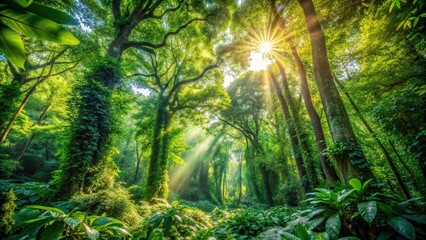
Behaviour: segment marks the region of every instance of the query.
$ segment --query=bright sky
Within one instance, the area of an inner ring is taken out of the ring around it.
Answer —
[[[249,65],[248,70],[255,71],[257,71],[266,70],[269,65],[273,63],[273,60],[272,60],[265,55],[265,54],[260,51],[252,51],[250,54],[249,61]]]

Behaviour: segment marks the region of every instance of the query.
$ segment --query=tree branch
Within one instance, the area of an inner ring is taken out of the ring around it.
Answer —
[[[137,48],[146,51],[154,51],[151,49],[157,49],[163,47],[167,45],[167,41],[169,37],[179,34],[180,32],[194,22],[199,21],[204,21],[207,19],[205,18],[195,18],[182,25],[174,31],[168,32],[164,35],[162,40],[159,44],[155,44],[148,42],[128,41],[123,45],[123,51],[131,47]]]

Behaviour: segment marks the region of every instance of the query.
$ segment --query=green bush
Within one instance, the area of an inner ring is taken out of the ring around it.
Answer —
[[[19,207],[30,204],[39,204],[46,200],[51,191],[50,185],[43,183],[38,182],[16,183],[9,181],[0,180],[0,191],[5,191],[11,189],[13,189],[17,199],[16,205]]]
[[[285,226],[290,219],[291,214],[295,211],[292,208],[281,206],[279,207],[275,207],[268,209],[261,209],[257,207],[252,207],[245,209],[238,209],[231,212],[228,216],[222,211],[218,210],[219,217],[226,217],[218,223],[218,224],[208,231],[207,236],[217,239],[250,239],[255,237],[272,227],[281,226]]]
[[[127,190],[121,187],[108,190],[102,190],[98,192],[90,194],[82,194],[74,196],[70,201],[68,208],[73,208],[77,207],[81,211],[99,215],[107,212],[109,216],[116,218],[128,224],[130,229],[136,228],[142,224],[142,217],[138,213],[138,209],[134,202],[131,199],[130,195]]]
[[[16,207],[15,200],[16,202],[16,197],[12,188],[9,191],[1,192],[0,197],[0,237],[5,237],[1,234],[8,234],[11,230],[14,223],[14,219],[12,218],[14,211]]]
[[[198,232],[206,232],[212,224],[210,217],[203,212],[199,210],[179,205],[179,202],[175,201],[170,205],[160,200],[159,203],[149,207],[151,210],[155,208],[162,208],[162,210],[156,212],[149,217],[142,228],[138,232],[134,234],[134,239],[187,239],[195,239]]]
[[[349,181],[351,187],[345,188],[339,188],[331,190],[322,188],[318,188],[313,192],[308,194],[309,198],[305,201],[308,203],[307,209],[299,212],[293,216],[294,220],[286,227],[289,232],[293,232],[300,223],[305,226],[307,232],[312,232],[312,234],[326,234],[328,239],[336,239],[343,237],[355,236],[362,239],[395,239],[403,237],[407,239],[425,238],[426,234],[423,230],[426,224],[426,215],[424,215],[424,205],[419,198],[403,201],[395,197],[378,192],[370,192],[368,189],[370,180],[363,183],[359,180],[354,178]],[[415,205],[415,201],[422,206]],[[298,231],[302,231],[301,226]]]
[[[193,208],[196,208],[208,213],[212,212],[217,206],[209,201],[207,200],[202,200],[193,202],[193,201],[180,200],[180,204]]]
[[[51,240],[60,239],[88,239],[92,240],[97,239],[128,239],[132,236],[126,229],[126,224],[116,219],[104,216],[88,215],[85,213],[77,211],[73,211],[66,213],[57,208],[34,205],[30,205],[15,214],[16,223],[14,227],[15,236],[14,234],[10,239],[34,239],[38,240],[47,239]]]

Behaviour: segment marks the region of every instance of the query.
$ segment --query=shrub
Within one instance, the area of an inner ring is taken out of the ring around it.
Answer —
[[[7,234],[10,232],[14,223],[14,219],[12,218],[14,211],[16,207],[15,200],[16,202],[16,197],[12,188],[8,191],[2,192],[0,195],[0,237],[4,237],[1,233]]]
[[[128,224],[130,229],[138,227],[142,222],[142,217],[138,214],[138,210],[136,205],[131,199],[130,195],[127,190],[121,187],[108,190],[102,190],[98,192],[90,194],[82,194],[74,196],[70,201],[69,209],[76,207],[81,211],[99,215],[104,213],[108,213],[108,215],[118,219]]]
[[[281,206],[279,207],[275,207],[268,209],[261,209],[253,207],[245,209],[238,209],[231,212],[229,216],[222,220],[207,233],[208,237],[213,237],[217,239],[249,239],[253,238],[272,227],[279,226],[285,226],[290,219],[291,214],[295,211],[292,208]],[[222,211],[219,211],[220,217],[224,216]]]
[[[156,204],[157,207],[164,208],[160,211],[156,212],[150,216],[142,228],[134,235],[134,239],[143,239],[147,237],[150,239],[162,239],[166,238],[175,239],[192,239],[196,238],[196,234],[201,231],[206,232],[207,230],[212,224],[210,217],[201,211],[196,209],[190,208],[180,205],[178,201],[174,201],[171,205],[168,204],[164,205],[164,202],[160,202],[160,204]]]
[[[90,216],[82,212],[73,212],[65,213],[61,210],[57,208],[34,205],[30,205],[15,214],[16,223],[14,227],[15,234],[11,239],[62,239],[121,239],[127,239],[131,237],[131,234],[125,229],[126,227],[124,223],[116,219],[104,216],[106,215],[98,216],[92,215]]]

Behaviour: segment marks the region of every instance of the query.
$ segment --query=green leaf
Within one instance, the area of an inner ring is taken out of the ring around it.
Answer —
[[[389,11],[389,13],[392,12],[393,9],[395,5],[395,4],[394,0],[391,4]]]
[[[295,240],[300,240],[302,239],[294,235],[287,232],[279,232],[279,235],[282,237],[284,237],[284,239]]]
[[[301,238],[303,240],[309,240],[311,239],[308,232],[304,226],[300,224],[298,224],[295,229],[294,231],[297,237]]]
[[[96,240],[99,236],[100,235],[98,231],[95,229],[91,228],[85,224],[84,223],[85,230],[89,239],[94,240]]]
[[[423,13],[418,16],[421,17],[426,18],[426,13]]]
[[[413,225],[410,222],[403,218],[398,216],[393,216],[395,217],[391,217],[386,220],[389,225],[397,232],[401,235],[411,240],[415,240],[416,236],[415,229]]]
[[[328,218],[326,222],[326,231],[330,238],[333,239],[337,239],[340,233],[341,226],[341,222],[340,217],[337,213]]]
[[[24,69],[25,57],[25,51],[23,42],[19,34],[12,30],[1,24],[0,25],[0,50],[8,59],[11,63],[20,68]]]
[[[8,0],[11,2],[20,6],[26,8],[24,7],[28,7],[33,1],[34,0]]]
[[[400,10],[401,7],[400,0],[394,0],[394,1],[396,5]]]
[[[364,202],[358,203],[357,207],[359,212],[364,219],[366,221],[370,224],[374,219],[377,213],[377,205],[376,201],[371,201],[367,202]]]
[[[349,183],[355,190],[360,191],[361,191],[362,187],[361,181],[360,180],[356,178],[351,178],[353,179],[350,179]]]
[[[167,236],[169,235],[172,225],[172,216],[168,215],[170,216],[165,217],[164,220],[163,224],[164,228],[164,235]]]
[[[346,236],[348,237],[344,237],[337,239],[340,240],[360,240],[360,238],[352,236]]]
[[[55,240],[60,239],[64,230],[64,223],[59,221],[56,221],[52,224],[47,226],[43,229],[41,229],[40,233],[37,237],[37,239]]]
[[[100,226],[105,225],[109,223],[112,223],[112,220],[110,218],[106,217],[102,217],[97,219],[93,222],[92,226]]]
[[[403,217],[414,222],[420,223],[426,225],[426,215],[402,215],[402,217]]]
[[[51,207],[42,206],[38,205],[29,205],[25,207],[27,208],[36,209],[48,211],[59,213],[59,214],[64,215],[65,213],[61,210],[57,208]]]
[[[66,30],[58,24],[48,19],[39,16],[32,13],[15,10],[8,8],[0,10],[0,20],[6,25],[17,32],[21,33],[28,36],[37,38],[62,44],[73,45],[78,45],[80,42],[73,34]]]
[[[82,218],[74,217],[66,217],[65,219],[64,217],[64,222],[67,224],[73,229],[79,225],[83,220]]]
[[[154,229],[149,236],[148,240],[162,240],[164,239],[161,230],[158,229]]]
[[[78,25],[78,21],[72,17],[65,13],[56,9],[43,5],[37,3],[33,3],[28,7],[25,10],[36,14],[40,16],[44,17],[53,21],[60,24],[71,25]]]

